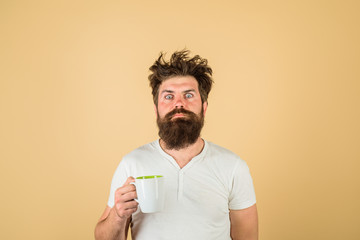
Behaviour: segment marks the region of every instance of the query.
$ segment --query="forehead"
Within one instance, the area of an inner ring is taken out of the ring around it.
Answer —
[[[175,76],[177,77],[172,77],[168,79],[161,83],[159,90],[160,93],[165,90],[178,91],[185,91],[191,89],[197,91],[198,91],[198,83],[196,79],[194,77],[190,76]]]

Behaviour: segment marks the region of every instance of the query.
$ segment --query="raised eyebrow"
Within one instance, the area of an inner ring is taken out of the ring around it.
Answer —
[[[191,89],[183,91],[183,93],[190,93],[191,92],[195,93],[197,92],[193,89]]]
[[[161,95],[165,93],[174,93],[174,91],[170,90],[163,90],[161,93]]]
[[[161,92],[160,94],[162,95],[166,93],[171,93],[172,94],[176,92],[172,90],[168,90],[166,89],[162,91]],[[189,89],[184,91],[183,90],[183,94],[190,93],[196,93],[196,90],[194,89]]]

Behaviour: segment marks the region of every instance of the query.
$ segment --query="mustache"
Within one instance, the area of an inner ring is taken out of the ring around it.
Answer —
[[[165,115],[165,119],[170,119],[176,114],[182,114],[190,116],[195,115],[196,117],[196,114],[188,110],[181,108],[176,108]]]

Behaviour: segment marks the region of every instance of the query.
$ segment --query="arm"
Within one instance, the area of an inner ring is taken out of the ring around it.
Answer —
[[[258,240],[258,221],[257,208],[255,203],[254,205],[248,208],[240,210],[230,210],[231,233],[231,238],[235,240]]]
[[[95,239],[98,240],[126,240],[128,231],[129,225],[131,221],[131,216],[137,209],[138,203],[133,199],[137,197],[136,195],[135,186],[129,183],[134,181],[134,179],[129,177],[123,186],[116,190],[115,195],[115,204],[113,208],[107,206],[99,221],[96,226],[95,231]]]

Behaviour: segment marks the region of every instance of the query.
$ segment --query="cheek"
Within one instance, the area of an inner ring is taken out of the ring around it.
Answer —
[[[188,105],[190,110],[194,111],[192,112],[200,113],[203,107],[204,106],[200,103],[202,102],[193,102],[195,103],[191,103]]]
[[[159,102],[158,104],[157,111],[157,112],[160,117],[164,117],[168,111],[168,109],[169,107],[165,104]]]

